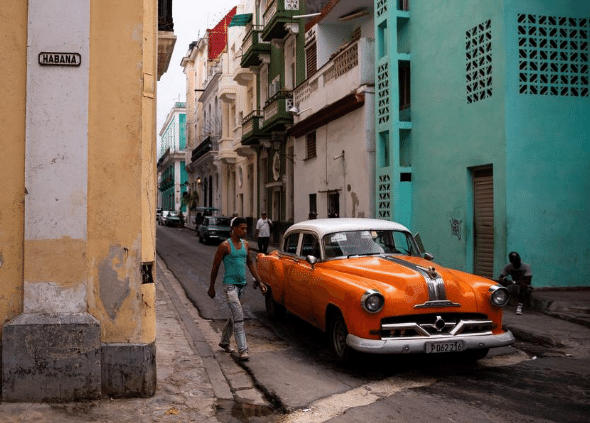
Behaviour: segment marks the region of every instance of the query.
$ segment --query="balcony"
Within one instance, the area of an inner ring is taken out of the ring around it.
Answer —
[[[332,58],[313,75],[298,86],[293,91],[293,102],[301,111],[310,109],[308,116],[341,99],[363,85],[374,85],[374,40],[365,38],[361,38],[343,47],[337,52],[333,54]]]
[[[157,64],[157,80],[159,81],[161,77],[168,69],[169,65],[177,38],[174,33],[174,26],[172,16],[172,0],[158,0],[158,41]]]
[[[287,111],[293,106],[292,92],[285,90],[280,90],[266,102],[264,109],[264,119],[262,123],[262,130],[267,133],[271,131],[281,131],[285,130],[287,125],[293,125],[293,115]]]
[[[168,167],[172,163],[176,161],[180,161],[185,159],[185,150],[180,150],[175,147],[168,147],[159,159],[157,163],[157,167],[158,171],[162,171]]]
[[[287,35],[288,31],[287,24],[295,23],[298,24],[297,19],[293,19],[292,16],[302,13],[300,9],[300,3],[303,4],[303,2],[299,0],[274,0],[268,4],[263,16],[264,28],[262,32],[262,41],[270,41],[273,39],[282,39]]]
[[[197,161],[203,157],[207,154],[211,152],[216,153],[218,150],[218,145],[217,141],[212,138],[211,136],[207,136],[192,152],[191,157],[191,164]]]
[[[242,46],[242,56],[240,64],[241,68],[248,68],[252,66],[258,66],[263,62],[259,55],[270,55],[270,43],[262,41],[261,36],[262,30],[262,26],[253,26],[245,36]]]
[[[220,77],[219,82],[218,95],[220,100],[225,103],[229,103],[235,101],[236,95],[236,84],[234,80],[232,75],[222,74]]]
[[[260,110],[255,110],[251,112],[251,113],[244,117],[242,125],[242,137],[241,141],[242,145],[250,146],[257,145],[260,138],[263,134],[262,130],[263,112]]]

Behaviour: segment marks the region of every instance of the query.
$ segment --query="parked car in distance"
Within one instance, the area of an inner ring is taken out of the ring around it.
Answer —
[[[222,216],[204,216],[202,223],[197,227],[196,236],[198,236],[201,243],[209,243],[212,241],[220,242],[230,237],[231,230],[230,225],[231,218]]]
[[[294,224],[285,232],[279,249],[267,255],[258,254],[256,264],[261,280],[269,286],[265,301],[267,310],[271,317],[278,317],[287,310],[326,332],[336,362],[346,362],[357,352],[384,354],[422,353],[426,354],[447,353],[461,354],[465,359],[476,360],[484,357],[490,348],[510,345],[515,341],[512,333],[502,329],[502,309],[510,299],[506,288],[488,279],[437,265],[430,261],[431,255],[420,250],[414,236],[402,225],[386,220],[341,218],[311,220]]]
[[[157,209],[156,214],[156,222],[159,224],[161,224],[162,210],[163,209]]]
[[[161,211],[161,212],[158,216],[158,223],[161,225],[166,225],[166,219],[169,213],[169,211]]]
[[[219,209],[212,207],[197,207],[195,210],[195,214],[190,223],[194,224],[196,232],[199,228],[199,227],[203,222],[205,216],[215,216],[219,213]]]
[[[162,213],[166,213],[165,220],[165,225],[168,226],[172,226],[181,227],[182,225],[182,220],[180,215],[179,212],[175,211],[167,211],[169,212],[164,212]]]

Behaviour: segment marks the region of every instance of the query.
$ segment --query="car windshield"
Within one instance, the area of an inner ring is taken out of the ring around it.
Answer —
[[[332,233],[323,237],[326,258],[358,256],[360,255],[393,254],[419,255],[418,249],[414,241],[412,236],[409,232],[388,230],[357,230]]]
[[[225,217],[215,217],[217,218],[213,218],[209,219],[209,224],[213,226],[230,226],[230,219]]]
[[[169,213],[168,211],[168,216],[171,217],[178,217],[179,215],[180,214],[176,211],[170,211]]]

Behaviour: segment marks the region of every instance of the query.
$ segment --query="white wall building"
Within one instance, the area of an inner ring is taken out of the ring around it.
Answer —
[[[293,90],[294,124],[289,130],[294,149],[294,171],[296,182],[294,188],[294,221],[306,220],[310,212],[317,212],[318,218],[333,217],[374,217],[375,132],[374,127],[374,24],[372,0],[342,0],[312,23],[305,34],[306,56],[306,80]]]

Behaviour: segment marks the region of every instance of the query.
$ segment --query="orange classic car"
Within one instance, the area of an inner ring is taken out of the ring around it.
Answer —
[[[266,308],[271,317],[278,317],[287,310],[326,332],[335,359],[340,362],[346,362],[356,352],[387,354],[420,353],[459,353],[472,360],[484,358],[490,348],[510,345],[515,341],[512,332],[502,330],[502,309],[508,302],[509,294],[506,288],[488,279],[456,270],[445,268],[432,262],[432,255],[421,251],[413,235],[403,226],[394,222],[374,219],[355,219],[342,218],[310,220],[292,225],[284,234],[280,248],[267,255],[258,254],[256,264],[260,278],[269,288],[266,295]]]

